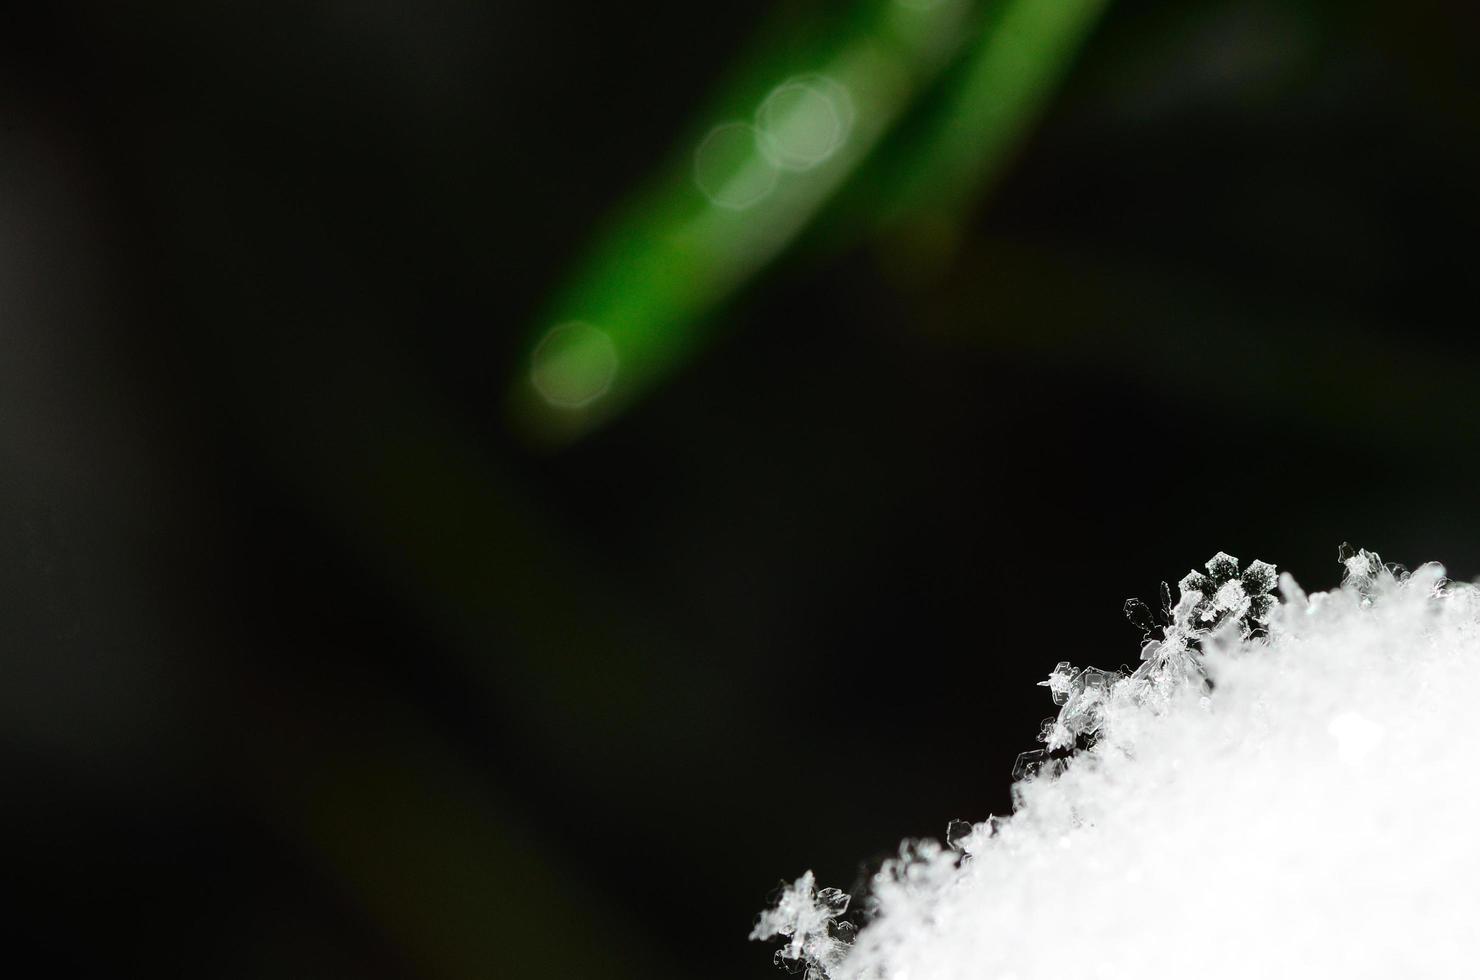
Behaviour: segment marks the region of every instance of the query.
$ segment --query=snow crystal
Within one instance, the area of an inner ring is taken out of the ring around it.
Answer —
[[[1469,711],[1465,682],[1480,666],[1480,589],[1446,581],[1437,564],[1407,572],[1369,552],[1342,547],[1342,587],[1308,596],[1288,574],[1221,554],[1181,580],[1176,604],[1164,586],[1158,618],[1141,602],[1127,603],[1126,614],[1145,636],[1139,668],[1132,672],[1057,665],[1042,683],[1059,709],[1040,734],[1044,747],[1020,755],[1014,774],[1015,813],[976,824],[952,821],[946,843],[910,842],[873,877],[853,912],[863,927],[852,936],[846,896],[803,875],[760,920],[751,937],[786,939],[777,961],[832,980],[964,980],[1043,977],[1466,976],[1480,963],[1480,843],[1473,831],[1480,813],[1480,730]]]
[[[853,924],[838,919],[847,909],[851,897],[836,888],[824,888],[814,894],[815,878],[810,870],[789,886],[784,886],[775,905],[761,915],[750,935],[751,939],[768,940],[779,936],[788,940],[775,955],[776,964],[794,973],[805,967],[808,980],[827,977],[827,972],[841,961],[853,936]]]

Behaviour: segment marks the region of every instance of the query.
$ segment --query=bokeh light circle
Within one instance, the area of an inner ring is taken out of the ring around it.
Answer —
[[[760,149],[760,140],[755,127],[743,122],[733,122],[714,127],[700,143],[694,154],[694,181],[702,193],[716,206],[734,210],[743,210],[760,202],[775,188],[779,174],[777,167]]]
[[[587,323],[567,322],[554,327],[547,332],[532,352],[530,379],[534,388],[550,405],[562,408],[578,408],[593,402],[609,391],[618,371],[619,360],[615,344],[606,332]]]
[[[851,97],[844,86],[823,75],[807,75],[790,79],[773,89],[763,101],[756,113],[756,125],[763,151],[780,168],[798,171],[811,169],[827,160],[844,144],[853,121],[854,110]]]

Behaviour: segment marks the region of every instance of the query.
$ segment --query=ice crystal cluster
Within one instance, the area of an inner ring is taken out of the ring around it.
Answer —
[[[1220,555],[1180,581],[1175,603],[1164,585],[1159,625],[1141,603],[1127,603],[1127,614],[1147,633],[1138,668],[1106,671],[1060,663],[1044,682],[1060,712],[1043,727],[1043,746],[1019,758],[1013,815],[950,825],[946,843],[908,841],[854,899],[803,874],[760,919],[751,938],[785,940],[776,961],[815,980],[1026,980],[1039,977],[1480,977],[1480,728],[1472,682],[1480,677],[1480,589],[1446,580],[1441,566],[1429,564],[1409,573],[1367,552],[1343,548],[1341,588],[1307,596],[1287,573],[1276,582],[1273,566]]]

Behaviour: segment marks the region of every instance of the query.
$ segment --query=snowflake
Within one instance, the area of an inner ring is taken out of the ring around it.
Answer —
[[[1230,621],[1235,622],[1244,637],[1261,634],[1266,630],[1275,602],[1272,592],[1277,580],[1275,565],[1255,560],[1241,573],[1237,559],[1221,551],[1206,563],[1207,574],[1193,570],[1178,583],[1183,598],[1176,609],[1186,618],[1179,618],[1176,625],[1197,630],[1211,631]]]
[[[1142,630],[1145,640],[1141,652],[1142,665],[1131,675],[1094,668],[1079,670],[1062,661],[1040,686],[1048,687],[1060,714],[1044,722],[1039,739],[1046,747],[1019,754],[1012,772],[1015,780],[1060,774],[1075,751],[1091,747],[1103,732],[1105,707],[1117,693],[1141,702],[1164,703],[1188,680],[1208,685],[1200,661],[1202,639],[1225,628],[1236,629],[1243,639],[1264,634],[1276,601],[1271,593],[1277,578],[1275,566],[1257,559],[1240,572],[1239,560],[1221,551],[1205,564],[1206,572],[1192,571],[1179,582],[1179,601],[1173,606],[1168,584],[1162,583],[1162,626],[1160,639],[1151,638],[1157,629],[1149,609],[1141,600],[1127,600],[1124,609],[1129,620]],[[1366,551],[1347,564],[1369,563]]]
[[[775,963],[793,974],[806,967],[806,980],[822,980],[841,959],[852,941],[855,926],[839,919],[847,910],[851,897],[837,888],[824,888],[814,894],[815,878],[810,869],[789,886],[783,883],[780,895],[774,906],[761,913],[749,939],[766,940],[779,936],[789,940],[775,954]]]

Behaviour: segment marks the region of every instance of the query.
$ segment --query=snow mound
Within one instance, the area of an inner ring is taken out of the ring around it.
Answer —
[[[776,961],[815,980],[1027,980],[1038,977],[1471,976],[1480,971],[1480,738],[1469,684],[1480,675],[1480,589],[1446,581],[1438,564],[1406,572],[1368,552],[1343,549],[1344,581],[1338,590],[1306,596],[1287,573],[1279,578],[1281,601],[1274,602],[1275,570],[1259,561],[1240,572],[1237,561],[1222,554],[1181,581],[1176,604],[1164,586],[1160,627],[1140,603],[1127,603],[1127,614],[1148,632],[1140,666],[1133,674],[1058,666],[1044,684],[1061,711],[1043,727],[1043,747],[1019,758],[1013,815],[951,826],[948,845],[909,841],[874,877],[848,918],[849,897],[833,888],[814,893],[810,871],[761,916],[751,938],[786,938]]]

